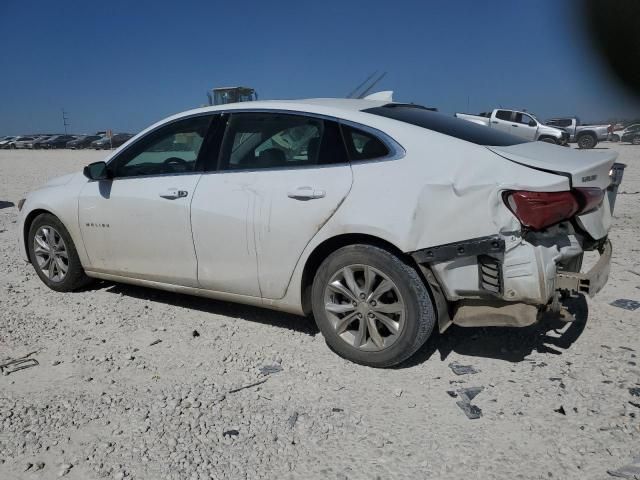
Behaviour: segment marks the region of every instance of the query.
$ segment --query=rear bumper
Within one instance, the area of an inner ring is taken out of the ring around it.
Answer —
[[[591,297],[595,296],[603,288],[607,281],[609,276],[612,253],[612,247],[611,243],[608,239],[603,246],[600,253],[600,257],[596,264],[586,273],[560,271],[556,274],[555,281],[555,287],[557,291],[566,292],[573,294],[578,293],[583,293]]]
[[[587,273],[579,273],[583,252],[581,241],[567,226],[559,226],[542,233],[529,236],[525,239],[514,236],[495,236],[412,252],[415,261],[432,272],[448,304],[452,322],[462,326],[510,326],[523,327],[536,322],[539,312],[545,309],[558,298],[566,294],[584,294],[593,296],[601,290],[608,280],[612,253],[611,243],[605,239],[600,245],[600,259]]]

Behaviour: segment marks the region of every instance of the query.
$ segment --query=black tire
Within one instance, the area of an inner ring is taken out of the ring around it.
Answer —
[[[46,213],[37,216],[32,223],[29,230],[27,238],[27,246],[30,260],[37,274],[43,282],[50,288],[56,291],[63,292],[73,291],[88,285],[92,280],[86,275],[80,261],[74,244],[67,230],[60,220],[56,216]],[[34,249],[34,238],[39,229],[47,226],[55,229],[63,239],[67,255],[67,271],[63,279],[56,281],[49,278],[42,270],[39,266]]]
[[[557,140],[551,137],[543,137],[539,139],[541,140],[540,141],[547,143],[553,144],[557,144]]]
[[[637,136],[634,136],[631,143],[634,145],[640,145],[640,135],[635,135]]]
[[[594,148],[597,144],[597,139],[594,135],[590,134],[585,134],[578,136],[577,141],[579,149],[590,149]]]
[[[612,134],[614,135],[611,135],[611,141],[614,142],[620,142],[620,136],[616,134]]]
[[[430,336],[436,322],[436,314],[429,291],[416,269],[385,249],[369,245],[358,244],[344,247],[336,251],[327,257],[316,272],[312,289],[312,307],[316,323],[330,348],[342,357],[355,363],[378,368],[390,367],[405,361],[420,349]],[[325,309],[325,290],[332,277],[346,267],[355,265],[373,267],[394,283],[405,305],[404,325],[390,345],[376,351],[366,351],[356,347],[343,339],[336,331]]]

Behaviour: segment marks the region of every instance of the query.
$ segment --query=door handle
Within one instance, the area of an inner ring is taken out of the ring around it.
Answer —
[[[493,120],[491,123],[498,124],[498,121]]]
[[[316,199],[325,197],[326,193],[324,190],[315,189],[310,186],[302,186],[288,192],[288,197],[294,199],[301,200],[305,200]]]
[[[512,127],[518,127],[518,125],[514,124],[512,124]]]
[[[171,188],[159,194],[160,197],[167,199],[173,200],[179,198],[183,198],[187,196],[188,192],[184,190],[180,190],[173,188]]]

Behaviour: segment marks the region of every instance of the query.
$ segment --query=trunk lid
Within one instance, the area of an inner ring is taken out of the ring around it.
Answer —
[[[540,170],[567,176],[571,179],[571,188],[582,187],[597,187],[605,190],[611,182],[609,173],[618,155],[617,152],[607,149],[595,151],[587,151],[564,147],[542,142],[528,142],[510,146],[489,146],[488,149],[501,156],[516,163]]]

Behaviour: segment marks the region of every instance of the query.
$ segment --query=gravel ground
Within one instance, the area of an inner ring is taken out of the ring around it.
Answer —
[[[311,320],[280,313],[136,287],[102,282],[81,292],[62,294],[47,289],[18,255],[15,203],[29,190],[54,176],[70,172],[105,156],[101,151],[0,151],[0,361],[29,354],[39,365],[0,377],[0,479],[101,478],[126,479],[382,478],[603,479],[640,456],[640,387],[638,325],[640,310],[630,311],[608,305],[619,297],[640,301],[640,211],[640,147],[603,144],[620,152],[620,159],[628,165],[617,204],[613,230],[614,256],[609,284],[594,300],[577,299],[575,306],[579,320],[570,325],[547,322],[525,329],[455,327],[431,340],[415,359],[398,369],[376,370],[345,362],[330,351]],[[481,419],[469,420],[458,405],[455,391],[469,387],[485,387],[472,402],[483,411]],[[448,365],[454,362],[475,367],[480,372],[457,376]]]

